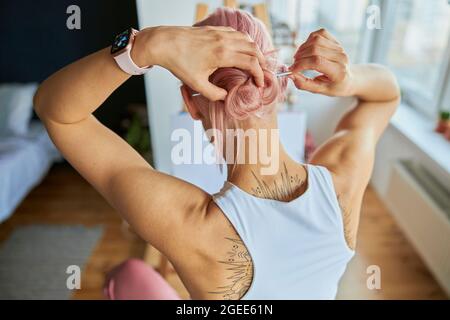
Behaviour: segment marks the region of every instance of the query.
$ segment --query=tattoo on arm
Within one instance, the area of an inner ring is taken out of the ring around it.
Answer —
[[[224,238],[230,242],[230,247],[224,260],[219,260],[218,262],[226,266],[226,269],[229,274],[227,278],[228,283],[217,288],[216,290],[208,293],[220,295],[222,299],[229,300],[237,300],[243,297],[251,285],[253,277],[253,265],[251,257],[244,243],[239,238]]]

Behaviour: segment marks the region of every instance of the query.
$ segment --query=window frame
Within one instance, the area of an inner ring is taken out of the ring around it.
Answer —
[[[447,47],[447,50],[445,54],[445,64],[446,64],[443,69],[440,89],[441,89],[440,95],[439,106],[438,105],[439,109],[438,111],[450,111],[450,34],[449,36],[449,43]]]
[[[438,77],[438,81],[430,100],[426,95],[417,92],[407,81],[399,80],[404,103],[419,111],[429,118],[435,118],[439,111],[450,108],[450,33],[447,46]],[[389,49],[391,40],[392,32],[395,26],[396,11],[398,3],[397,1],[381,0],[373,0],[369,3],[380,6],[381,24],[381,29],[368,30],[365,24],[362,26],[364,30],[362,39],[364,39],[361,45],[361,57],[360,62],[369,62],[387,65],[387,56]]]

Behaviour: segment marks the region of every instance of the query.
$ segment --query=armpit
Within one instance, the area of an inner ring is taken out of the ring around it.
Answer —
[[[356,215],[348,206],[344,205],[344,201],[342,199],[338,194],[338,201],[341,211],[344,231],[344,235],[347,245],[351,250],[355,250],[356,246],[357,230],[358,223]]]

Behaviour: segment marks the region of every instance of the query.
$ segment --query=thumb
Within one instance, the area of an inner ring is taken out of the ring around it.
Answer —
[[[298,89],[308,91],[314,93],[319,93],[323,92],[324,88],[324,84],[320,82],[315,79],[311,79],[304,76],[302,74],[294,73],[289,77],[293,80],[294,84]]]
[[[214,85],[210,82],[206,80],[199,83],[197,83],[197,85],[193,87],[192,88],[205,97],[209,100],[212,101],[224,100],[227,95],[227,91],[221,88]]]

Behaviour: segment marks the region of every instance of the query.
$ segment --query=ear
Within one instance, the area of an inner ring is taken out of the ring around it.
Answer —
[[[187,86],[183,84],[180,88],[183,99],[189,113],[194,120],[200,120],[202,117],[202,115],[197,107],[193,102],[193,98],[191,92],[191,91]]]

